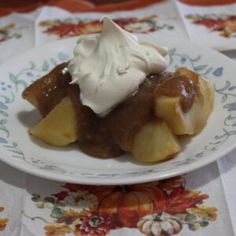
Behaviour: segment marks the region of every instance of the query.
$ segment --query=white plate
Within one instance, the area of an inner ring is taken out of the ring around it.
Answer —
[[[126,184],[137,183],[161,179],[185,173],[206,165],[224,155],[236,146],[236,64],[221,54],[209,49],[194,45],[190,43],[167,39],[157,39],[144,36],[141,37],[170,47],[170,65],[169,70],[173,70],[177,66],[186,66],[202,74],[214,84],[216,91],[215,107],[206,127],[200,134],[185,143],[183,151],[173,159],[160,164],[144,165],[135,163],[129,155],[125,155],[118,158],[104,160],[88,156],[80,152],[76,145],[64,148],[55,148],[34,140],[29,137],[27,129],[37,123],[39,117],[31,105],[21,98],[21,91],[34,80],[46,73],[56,65],[71,58],[72,52],[76,39],[58,41],[30,51],[8,62],[0,67],[1,74],[0,85],[0,159],[9,165],[28,173],[45,178],[74,183],[106,185],[115,184]]]

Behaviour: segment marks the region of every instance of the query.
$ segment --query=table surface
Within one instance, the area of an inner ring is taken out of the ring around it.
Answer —
[[[159,235],[165,231],[167,235],[225,235],[229,236],[236,235],[236,207],[235,202],[236,194],[233,188],[236,183],[236,149],[216,162],[186,175],[143,185],[120,186],[118,190],[116,186],[107,187],[87,186],[52,181],[28,175],[10,167],[0,161],[0,236],[37,236],[90,235],[150,235],[150,230],[154,230],[154,235]],[[55,1],[48,1],[50,6],[45,6],[45,1],[40,1],[33,7],[23,9],[19,6],[14,7],[19,13],[6,14],[12,11],[12,7],[6,7],[0,10],[0,43],[0,63],[2,64],[29,49],[54,41],[78,35],[85,33],[94,33],[90,23],[106,14],[111,17],[118,18],[135,19],[135,26],[139,25],[144,32],[170,37],[175,37],[185,40],[196,41],[196,35],[200,32],[205,34],[198,41],[219,50],[225,49],[221,53],[236,61],[236,27],[227,28],[229,23],[229,18],[223,29],[214,31],[214,41],[209,34],[210,30],[196,24],[191,26],[185,16],[204,12],[204,19],[208,19],[210,13],[217,15],[236,15],[236,4],[213,6],[206,9],[202,6],[194,6],[170,1],[149,1],[137,2],[131,6],[128,2],[116,5],[115,0],[112,6],[105,1],[97,5],[97,1],[68,1],[67,5],[63,5],[63,1],[57,1],[60,8],[55,6]],[[77,2],[83,2],[88,8],[82,8]],[[82,28],[81,23],[86,22],[87,28]],[[127,11],[115,11],[116,9],[123,10],[125,6]],[[150,27],[150,19],[154,26]],[[131,28],[137,31],[141,28]],[[72,13],[67,10],[76,11]]]

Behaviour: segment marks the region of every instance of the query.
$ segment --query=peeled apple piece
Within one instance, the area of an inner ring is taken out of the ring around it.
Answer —
[[[181,148],[177,138],[172,132],[168,126],[165,121],[157,120],[153,120],[144,125],[138,132],[135,136],[131,152],[134,158],[135,159],[141,162],[150,163],[163,161],[168,159],[172,157],[179,152]]]
[[[210,82],[194,72],[185,68],[178,68],[176,71],[177,74],[185,76],[191,78],[194,82],[196,88],[197,86],[196,92],[192,106],[189,111],[185,113],[182,109],[180,101],[181,97],[161,96],[156,96],[154,100],[155,105],[154,106],[156,116],[166,121],[169,126],[174,134],[179,135],[194,135],[200,132],[205,126],[207,122],[209,116],[213,109],[214,101],[214,89]]]
[[[51,145],[58,146],[65,146],[76,141],[78,138],[77,119],[75,110],[71,100],[69,97],[64,97],[58,104],[34,127],[29,130],[29,133],[35,137],[40,139],[46,143]]]

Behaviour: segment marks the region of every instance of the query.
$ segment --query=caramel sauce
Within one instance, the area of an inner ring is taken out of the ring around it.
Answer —
[[[153,100],[154,90],[157,85],[163,78],[161,74],[148,76],[144,82],[140,86],[137,92],[129,97],[105,117],[103,118],[99,117],[89,108],[81,104],[79,97],[79,88],[73,90],[69,89],[72,100],[76,110],[78,111],[79,135],[78,143],[81,150],[90,155],[98,157],[111,157],[117,156],[126,151],[130,151],[134,137],[137,132],[143,125],[154,117],[153,110],[154,104],[153,106],[154,98]]]
[[[105,118],[101,118],[96,115],[89,107],[83,106],[80,100],[80,93],[78,85],[72,85],[68,89],[68,93],[72,101],[74,106],[77,113],[78,125],[79,123],[78,130],[79,136],[78,140],[78,144],[81,150],[89,155],[97,157],[103,157],[101,158],[118,156],[124,152],[114,141],[111,136],[110,130]]]
[[[66,89],[70,86],[69,82],[71,81],[71,77],[69,73],[67,72],[64,73],[67,63],[62,63],[54,68],[53,70],[43,77],[38,80],[35,81],[35,82],[25,89],[22,95],[23,97],[27,97],[28,95],[33,94],[36,98],[37,102],[37,106],[40,112],[43,116],[46,116],[62,98],[66,96]]]
[[[196,90],[193,79],[178,75],[172,74],[171,76],[171,73],[169,77],[168,75],[166,80],[165,80],[156,87],[155,91],[155,95],[158,96],[165,95],[163,96],[176,97],[180,97],[180,102],[183,112],[188,112],[192,106],[194,99],[196,91]]]
[[[77,114],[78,124],[78,144],[81,150],[89,155],[102,158],[118,156],[124,152],[131,150],[134,138],[139,129],[150,120],[155,118],[153,109],[154,107],[154,96],[158,96],[163,95],[175,97],[181,97],[181,105],[185,113],[192,107],[195,94],[194,82],[189,78],[172,73],[167,72],[158,74],[149,74],[144,81],[139,87],[138,91],[130,96],[123,102],[117,106],[106,116],[102,118],[97,116],[89,107],[83,106],[80,100],[80,90],[78,85],[74,84],[69,84],[71,77],[68,73],[61,73],[68,63],[64,63],[58,66],[47,75],[42,78],[43,82],[35,81],[29,88],[36,85],[37,91],[40,91],[40,99],[39,110],[45,115],[65,96],[69,95],[72,101]]]
[[[129,97],[123,102],[119,105],[105,118],[106,122],[109,126],[110,131],[113,139],[121,148],[122,150],[126,151],[130,151],[132,147],[134,137],[138,130],[146,123],[154,117],[154,110],[153,112],[154,104],[154,90],[161,80],[161,74],[158,74],[154,76],[148,76],[145,80],[140,86],[137,92]]]

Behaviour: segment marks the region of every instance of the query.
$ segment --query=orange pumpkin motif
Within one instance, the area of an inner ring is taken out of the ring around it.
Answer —
[[[135,227],[139,219],[144,216],[150,214],[160,212],[165,210],[166,206],[166,194],[159,188],[153,185],[146,185],[141,185],[123,186],[119,186],[108,188],[101,188],[98,190],[93,192],[97,197],[99,202],[98,207],[98,212],[102,214],[104,213],[117,215],[118,220],[122,226],[131,227]]]

